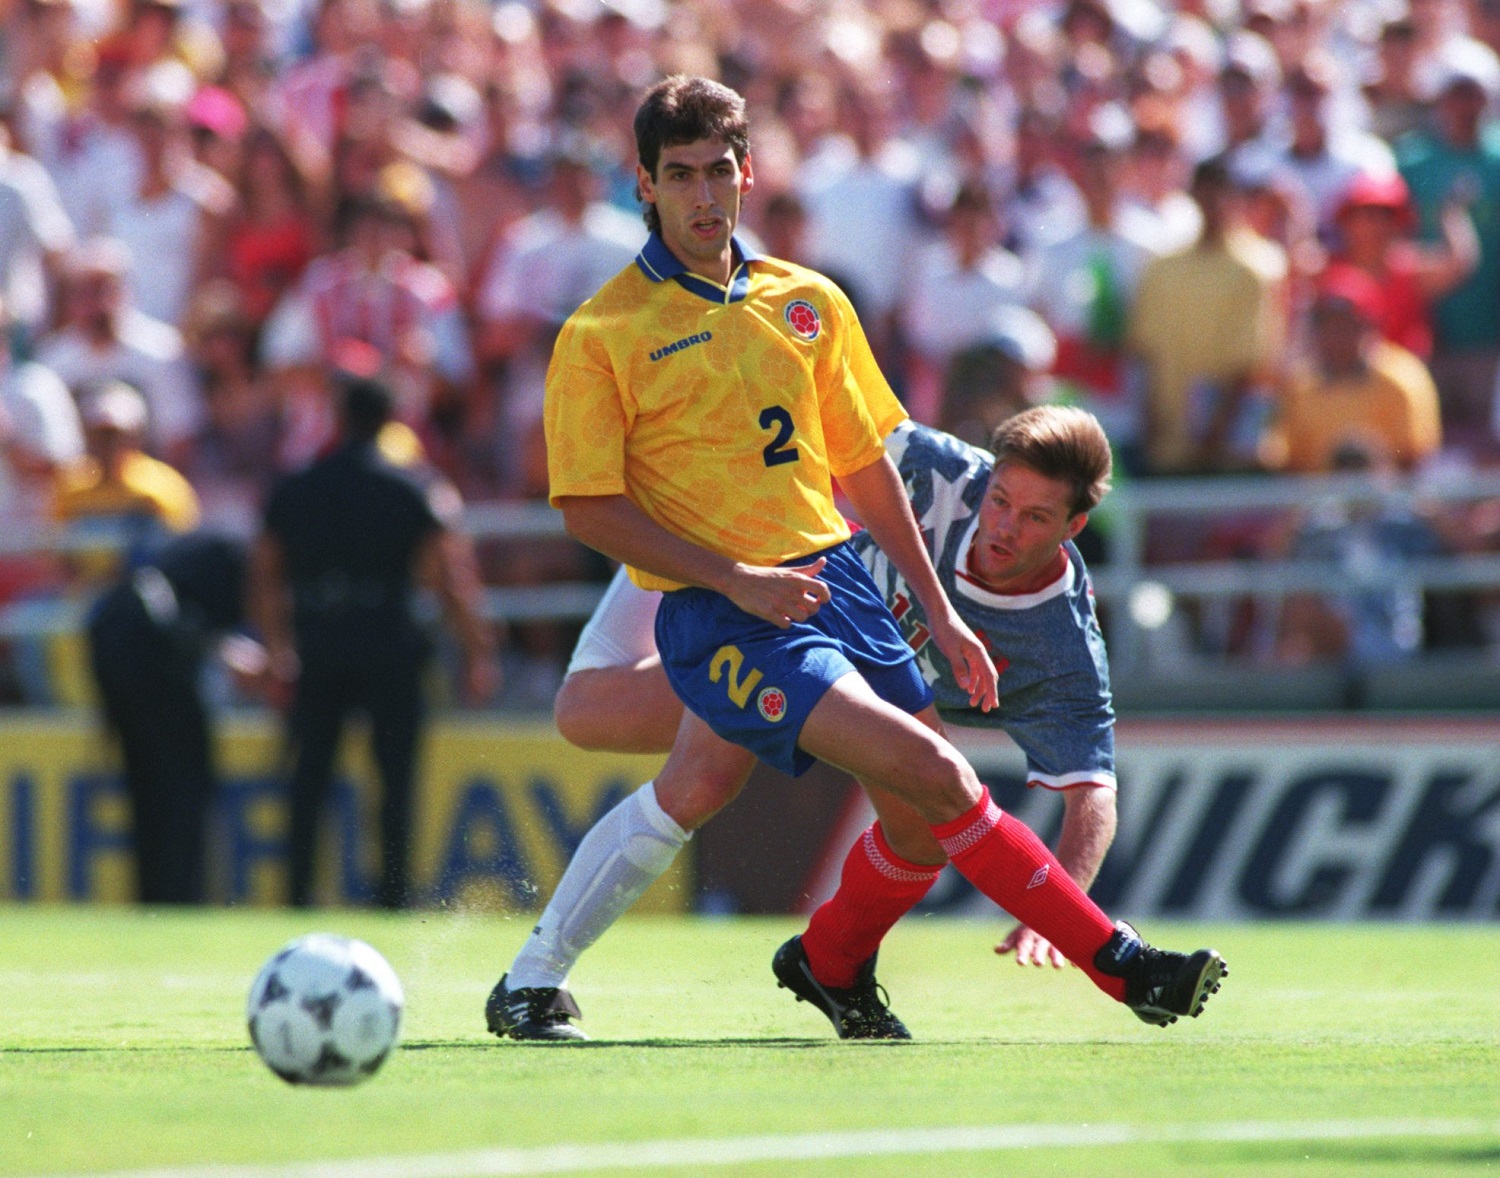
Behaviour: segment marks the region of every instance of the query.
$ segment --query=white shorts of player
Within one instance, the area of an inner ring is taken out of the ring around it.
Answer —
[[[655,655],[654,624],[661,593],[642,589],[629,580],[623,565],[616,572],[604,595],[581,633],[567,669],[568,674],[583,670],[633,665]]]

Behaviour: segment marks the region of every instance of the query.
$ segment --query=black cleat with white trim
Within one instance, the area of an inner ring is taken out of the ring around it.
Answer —
[[[830,1019],[840,1039],[909,1040],[912,1036],[899,1018],[890,1011],[888,998],[874,976],[876,955],[872,955],[861,967],[853,986],[846,988],[825,987],[813,975],[800,936],[795,936],[780,947],[774,956],[772,966],[780,988],[789,989],[800,1001],[807,1001],[822,1011]]]
[[[574,1042],[587,1040],[587,1036],[570,1022],[572,1018],[581,1018],[581,1012],[568,990],[551,987],[528,987],[511,990],[506,987],[507,974],[502,977],[488,997],[485,1008],[488,1030],[499,1037],[523,1041],[558,1042]]]
[[[1148,945],[1128,923],[1119,921],[1111,937],[1095,956],[1094,965],[1101,973],[1125,979],[1125,1003],[1142,1021],[1165,1028],[1181,1017],[1199,1017],[1210,996],[1219,990],[1222,978],[1228,975],[1228,967],[1217,951],[1205,948],[1189,954],[1161,950]]]

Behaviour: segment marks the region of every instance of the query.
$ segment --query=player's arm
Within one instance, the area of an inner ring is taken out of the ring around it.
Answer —
[[[911,508],[904,485],[890,456],[883,454],[877,461],[855,472],[840,476],[841,486],[872,538],[900,573],[925,611],[934,642],[952,665],[956,680],[969,694],[969,705],[988,712],[998,703],[997,673],[988,653],[951,604],[938,579]]]
[[[463,658],[462,692],[469,703],[482,703],[493,695],[500,685],[500,668],[495,656],[494,632],[482,614],[483,587],[472,542],[468,534],[456,527],[443,527],[430,533],[417,553],[417,567],[422,581],[431,587],[451,628],[458,639]]]
[[[284,707],[289,702],[291,686],[297,679],[300,669],[293,636],[291,595],[286,574],[284,551],[280,540],[270,532],[263,532],[256,540],[251,550],[248,580],[249,618],[258,630],[266,652],[265,677],[267,693],[273,706]]]
[[[1064,817],[1058,841],[1057,854],[1060,863],[1079,886],[1087,892],[1097,877],[1104,858],[1114,839],[1117,824],[1116,791],[1103,786],[1088,785],[1070,788],[1063,793]]]
[[[1103,786],[1081,785],[1063,791],[1064,815],[1056,850],[1057,859],[1073,880],[1085,891],[1093,884],[1115,835],[1117,820],[1115,790]],[[1062,969],[1067,963],[1066,958],[1047,940],[1025,925],[1017,925],[995,950],[999,954],[1015,953],[1017,964],[1051,965]]]
[[[1479,264],[1481,245],[1468,208],[1464,202],[1450,198],[1444,204],[1439,214],[1440,242],[1432,244],[1414,244],[1416,278],[1423,295],[1429,300],[1434,300],[1451,290],[1471,274]]]
[[[827,585],[815,578],[825,563],[822,559],[800,567],[762,567],[747,565],[688,541],[658,524],[625,495],[563,496],[556,499],[569,535],[615,560],[671,580],[719,592],[746,612],[783,628],[809,618],[830,597]]]

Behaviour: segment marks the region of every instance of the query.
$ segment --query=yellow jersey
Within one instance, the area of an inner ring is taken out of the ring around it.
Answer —
[[[144,516],[154,518],[172,532],[187,532],[197,526],[200,511],[198,497],[188,480],[172,467],[141,452],[134,452],[124,457],[118,483],[105,481],[97,461],[86,457],[59,471],[56,477],[52,516],[57,522],[66,523],[93,517]]]
[[[654,233],[637,258],[568,319],[556,342],[546,380],[545,415],[551,502],[570,496],[625,495],[656,523],[705,548],[753,565],[774,566],[847,540],[849,527],[835,505],[831,479],[865,468],[883,456],[882,438],[907,417],[878,368],[849,300],[830,280],[803,267],[756,255],[734,242],[735,265],[727,287],[693,275]],[[679,589],[675,582],[632,568],[629,575],[644,589]]]
[[[97,460],[87,455],[55,473],[51,516],[55,522],[75,528],[89,528],[93,520],[153,520],[168,532],[178,533],[190,531],[198,525],[200,514],[199,498],[189,481],[174,468],[143,453],[134,451],[123,458],[119,481],[106,481]],[[70,561],[75,581],[85,584],[98,584],[118,574],[123,564],[115,543],[102,543],[98,549],[90,545],[75,552]]]

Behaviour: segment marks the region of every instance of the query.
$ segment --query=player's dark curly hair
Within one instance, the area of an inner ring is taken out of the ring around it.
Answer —
[[[1068,483],[1072,489],[1070,508],[1071,515],[1089,512],[1100,503],[1111,487],[1112,460],[1109,442],[1097,419],[1090,412],[1074,407],[1047,405],[1027,409],[1003,421],[997,428],[991,442],[996,468],[1010,462],[1021,464],[1046,477]]]
[[[721,139],[729,145],[739,163],[743,164],[749,152],[749,127],[744,98],[731,88],[708,78],[675,74],[654,85],[646,94],[633,119],[639,163],[654,180],[662,151],[665,147],[687,144],[706,139]],[[644,207],[645,224],[654,232],[660,230],[660,221],[655,205],[647,203]]]

